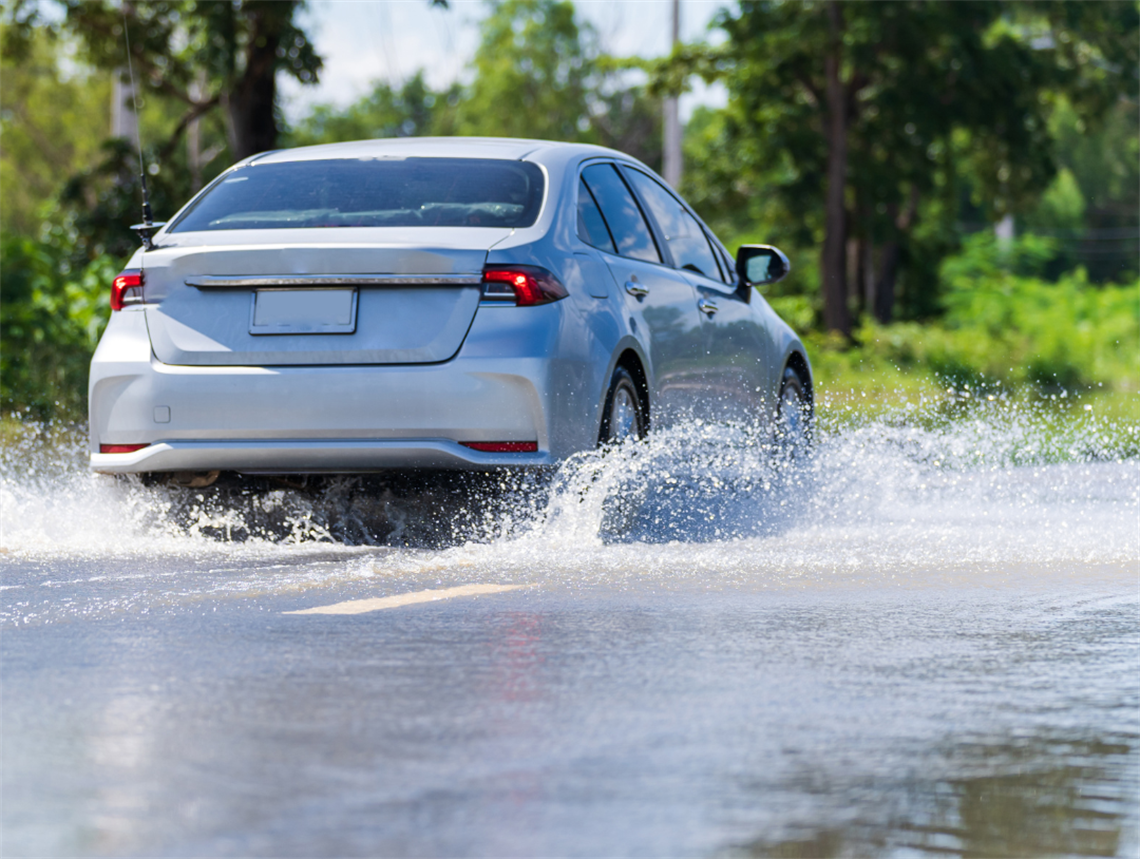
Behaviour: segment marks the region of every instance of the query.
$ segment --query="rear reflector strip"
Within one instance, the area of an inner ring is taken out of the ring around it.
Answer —
[[[100,444],[100,452],[105,454],[128,453],[134,452],[149,446],[145,444]]]
[[[462,442],[461,444],[471,449],[483,452],[538,452],[537,442]]]

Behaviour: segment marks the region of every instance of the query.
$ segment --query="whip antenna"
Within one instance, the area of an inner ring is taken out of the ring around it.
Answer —
[[[155,224],[153,220],[146,177],[146,168],[141,139],[137,90],[133,70],[133,62],[130,48],[128,23],[125,1],[120,7],[123,20],[124,34],[133,106],[135,117],[135,132],[141,184],[143,222],[132,226],[131,229],[137,232],[142,240],[145,249],[149,250],[154,247],[151,238],[151,234],[162,227],[163,223]]]

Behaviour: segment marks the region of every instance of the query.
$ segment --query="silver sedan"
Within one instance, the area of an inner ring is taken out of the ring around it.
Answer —
[[[90,366],[90,464],[96,472],[197,474],[197,486],[221,470],[252,474],[360,473],[397,468],[475,468],[552,465],[576,452],[688,418],[768,424],[781,417],[797,428],[811,415],[812,377],[805,348],[752,286],[782,278],[788,262],[776,248],[745,245],[734,260],[688,205],[645,165],[619,152],[592,146],[517,139],[421,138],[336,144],[255,155],[227,170],[186,205],[138,251],[112,285],[112,315]]]

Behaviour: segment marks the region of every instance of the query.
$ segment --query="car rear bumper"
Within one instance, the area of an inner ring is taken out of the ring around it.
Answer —
[[[101,472],[208,471],[315,473],[372,471],[393,468],[474,468],[547,465],[583,446],[577,436],[597,438],[592,416],[577,408],[578,419],[560,420],[550,412],[575,405],[564,389],[573,373],[542,344],[516,338],[512,341],[523,355],[463,355],[441,364],[264,367],[167,365],[152,355],[144,314],[125,310],[115,315],[92,361],[89,392],[91,468]],[[485,453],[462,446],[466,442],[535,444],[536,452]],[[131,453],[100,453],[101,445],[147,445]],[[556,423],[561,431],[552,438],[550,427]]]
[[[231,470],[249,474],[335,473],[362,473],[403,468],[429,468],[467,470],[508,467],[535,467],[553,464],[548,453],[483,453],[446,439],[416,439],[258,440],[187,441],[183,440],[158,441],[132,453],[91,453],[91,469],[100,473],[123,473]]]

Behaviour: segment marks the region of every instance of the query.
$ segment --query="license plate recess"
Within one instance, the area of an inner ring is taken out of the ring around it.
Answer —
[[[355,334],[359,290],[355,288],[270,288],[254,290],[252,294],[249,331],[251,335],[321,334]]]

